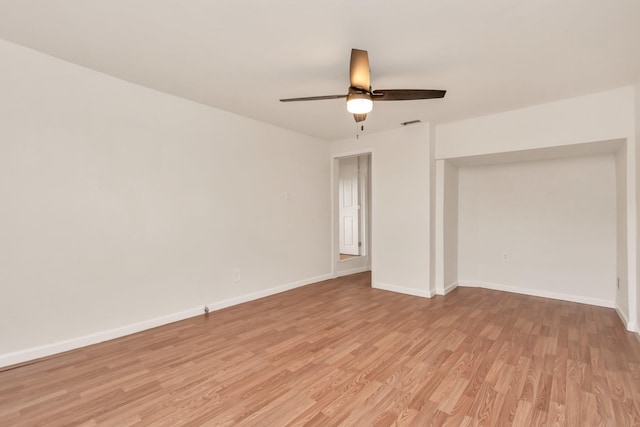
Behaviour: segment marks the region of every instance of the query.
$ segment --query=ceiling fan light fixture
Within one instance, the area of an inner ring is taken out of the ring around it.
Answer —
[[[372,111],[373,106],[373,102],[369,94],[363,94],[357,93],[348,95],[346,103],[348,112],[354,114],[366,114]]]

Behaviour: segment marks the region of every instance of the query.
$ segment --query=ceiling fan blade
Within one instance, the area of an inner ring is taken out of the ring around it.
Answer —
[[[365,114],[353,114],[354,118],[356,122],[356,123],[361,122],[366,120],[367,114],[368,113],[363,113]]]
[[[390,101],[413,100],[443,98],[446,92],[445,90],[435,90],[392,89],[388,90],[376,90],[371,93],[374,101]]]
[[[281,102],[286,102],[307,101],[320,100],[335,99],[346,98],[347,97],[346,93],[345,95],[330,95],[320,96],[306,97],[294,98],[280,99]]]
[[[351,53],[350,68],[350,86],[356,88],[362,89],[366,91],[370,91],[370,72],[368,54],[366,50],[352,49]]]

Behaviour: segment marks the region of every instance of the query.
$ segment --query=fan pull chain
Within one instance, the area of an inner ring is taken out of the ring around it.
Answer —
[[[363,131],[364,131],[364,125],[363,125],[356,123],[356,139],[359,140],[360,132]]]

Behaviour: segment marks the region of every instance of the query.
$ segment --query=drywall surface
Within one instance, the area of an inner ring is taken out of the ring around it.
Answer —
[[[430,126],[429,139],[430,142],[429,147],[429,195],[429,214],[431,219],[429,226],[430,240],[429,244],[430,256],[429,262],[430,268],[430,274],[429,278],[431,291],[435,292],[436,278],[436,271],[438,268],[438,260],[436,255],[438,244],[443,235],[438,236],[439,232],[435,226],[439,221],[436,208],[438,206],[437,199],[438,192],[437,179],[437,170],[435,156],[436,126]]]
[[[325,142],[131,84],[0,40],[0,361],[15,362],[22,357],[44,355],[51,347],[60,350],[97,340],[103,331],[127,332],[130,325],[148,325],[201,312],[205,304],[223,305],[326,277],[331,273],[330,246],[330,191],[329,146]],[[233,281],[233,270],[239,270],[239,281]]]
[[[423,296],[431,296],[429,277],[429,228],[430,218],[429,199],[430,177],[429,164],[429,125],[424,124],[410,126],[387,132],[369,135],[361,135],[359,139],[354,138],[346,140],[334,141],[331,145],[332,156],[337,157],[371,151],[372,203],[371,223],[372,229],[371,235],[372,279],[374,287]]]
[[[459,168],[459,280],[461,284],[478,285],[538,295],[555,297],[613,307],[616,297],[616,182],[615,160],[613,155],[599,156]]]
[[[457,286],[458,270],[458,167],[450,162],[443,160],[436,160],[436,194],[435,235],[434,282],[435,294],[445,295]]]
[[[443,224],[444,228],[444,235],[448,237],[444,241],[443,283],[445,292],[456,286],[458,279],[458,220],[459,212],[458,201],[459,199],[458,168],[445,160],[444,165],[444,198],[443,202],[444,212]]]
[[[638,165],[640,165],[640,150],[637,146],[640,142],[640,76],[639,74],[635,90],[635,151],[633,152],[635,155],[635,184],[635,201],[636,205],[640,203],[640,172],[638,169]],[[638,290],[640,279],[640,251],[637,246],[640,239],[640,215],[638,215],[636,210],[636,230],[635,228],[636,236],[635,248],[636,252],[636,272],[635,276],[636,284],[629,284],[635,288],[636,308],[635,316],[630,315],[630,319],[633,323],[633,318],[635,317],[635,324],[633,328],[636,332],[640,332],[640,310],[638,309],[640,306],[640,291]]]
[[[616,182],[616,252],[617,272],[616,295],[616,306],[624,319],[627,326],[629,323],[629,303],[628,280],[628,241],[627,237],[628,233],[627,218],[627,159],[626,146],[622,146],[615,154]]]
[[[540,148],[625,138],[633,136],[634,104],[634,87],[630,86],[613,90],[502,113],[438,125],[436,129],[436,158],[443,159]]]

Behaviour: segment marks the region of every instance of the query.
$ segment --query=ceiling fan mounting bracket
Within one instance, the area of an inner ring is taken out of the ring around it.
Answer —
[[[361,94],[372,95],[371,86],[368,91],[359,87],[350,86],[348,90],[348,93],[349,95],[354,94]]]

